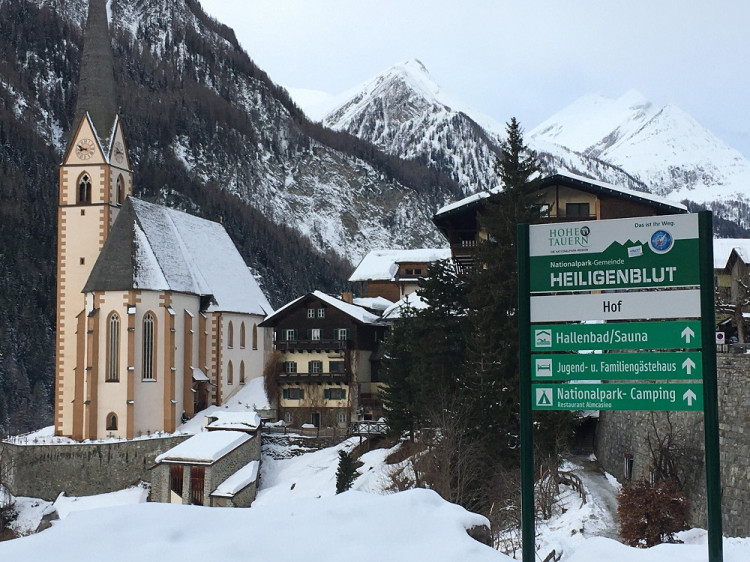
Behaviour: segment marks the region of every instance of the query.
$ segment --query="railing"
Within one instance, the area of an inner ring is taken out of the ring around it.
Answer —
[[[290,373],[282,372],[277,375],[277,379],[279,383],[323,383],[327,382],[332,383],[347,383],[349,380],[349,374],[345,372],[313,373]]]
[[[280,351],[336,351],[348,349],[349,345],[349,340],[331,339],[322,339],[318,340],[284,340],[275,342],[276,349]]]
[[[388,430],[388,426],[386,422],[378,421],[359,421],[351,423],[351,435],[382,435],[386,434]]]

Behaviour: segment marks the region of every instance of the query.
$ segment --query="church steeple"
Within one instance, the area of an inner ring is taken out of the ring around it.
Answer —
[[[117,112],[116,91],[114,76],[114,65],[108,26],[107,11],[107,0],[89,0],[88,16],[84,36],[84,42],[78,86],[78,93],[74,123],[79,123],[87,110],[91,117],[101,141],[106,145],[110,137]]]

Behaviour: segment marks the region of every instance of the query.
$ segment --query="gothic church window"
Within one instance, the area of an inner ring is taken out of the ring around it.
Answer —
[[[143,322],[143,337],[142,380],[155,380],[154,373],[155,355],[154,351],[155,329],[155,319],[152,313],[148,312],[144,317]]]
[[[120,319],[117,313],[112,313],[109,319],[108,328],[108,347],[107,351],[108,355],[107,382],[119,382],[119,361],[120,339]]]
[[[80,178],[78,186],[78,203],[91,204],[91,181],[90,176],[85,172]]]
[[[245,365],[244,361],[241,361],[240,367],[239,378],[239,383],[241,384],[245,384]]]
[[[228,362],[227,377],[227,384],[232,386],[233,382],[233,365],[231,361]]]
[[[258,347],[258,333],[257,326],[258,325],[254,324],[252,330],[252,349],[257,351]]]
[[[240,347],[244,349],[246,345],[246,330],[244,322],[241,323],[240,332]]]
[[[234,342],[234,334],[233,323],[230,321],[228,325],[228,346],[229,348],[233,348]]]
[[[117,416],[116,414],[111,412],[107,416],[106,430],[116,431],[118,428],[118,421]]]
[[[118,205],[122,205],[124,198],[124,185],[123,176],[119,175],[117,179],[116,186],[116,202]]]

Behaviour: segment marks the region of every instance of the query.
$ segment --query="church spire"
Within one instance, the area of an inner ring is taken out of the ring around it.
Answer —
[[[88,16],[84,36],[84,44],[81,62],[75,118],[75,123],[79,123],[85,112],[89,112],[101,140],[107,139],[111,133],[117,111],[116,93],[113,58],[107,20],[107,0],[89,0]]]

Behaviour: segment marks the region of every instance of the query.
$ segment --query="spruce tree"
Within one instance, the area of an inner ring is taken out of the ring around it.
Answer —
[[[344,492],[348,490],[352,487],[356,474],[354,460],[350,454],[343,450],[339,450],[339,463],[336,478],[336,494]]]
[[[518,371],[518,339],[517,224],[537,221],[539,217],[535,185],[540,173],[535,155],[523,142],[522,128],[513,117],[507,127],[507,140],[503,143],[501,154],[496,163],[496,171],[502,183],[502,189],[488,198],[479,214],[479,223],[486,235],[479,243],[474,266],[470,273],[472,289],[468,297],[469,311],[467,321],[471,335],[468,340],[463,385],[464,399],[473,405],[471,422],[479,434],[488,432],[493,435],[491,457],[513,458],[518,450],[519,422]]]

